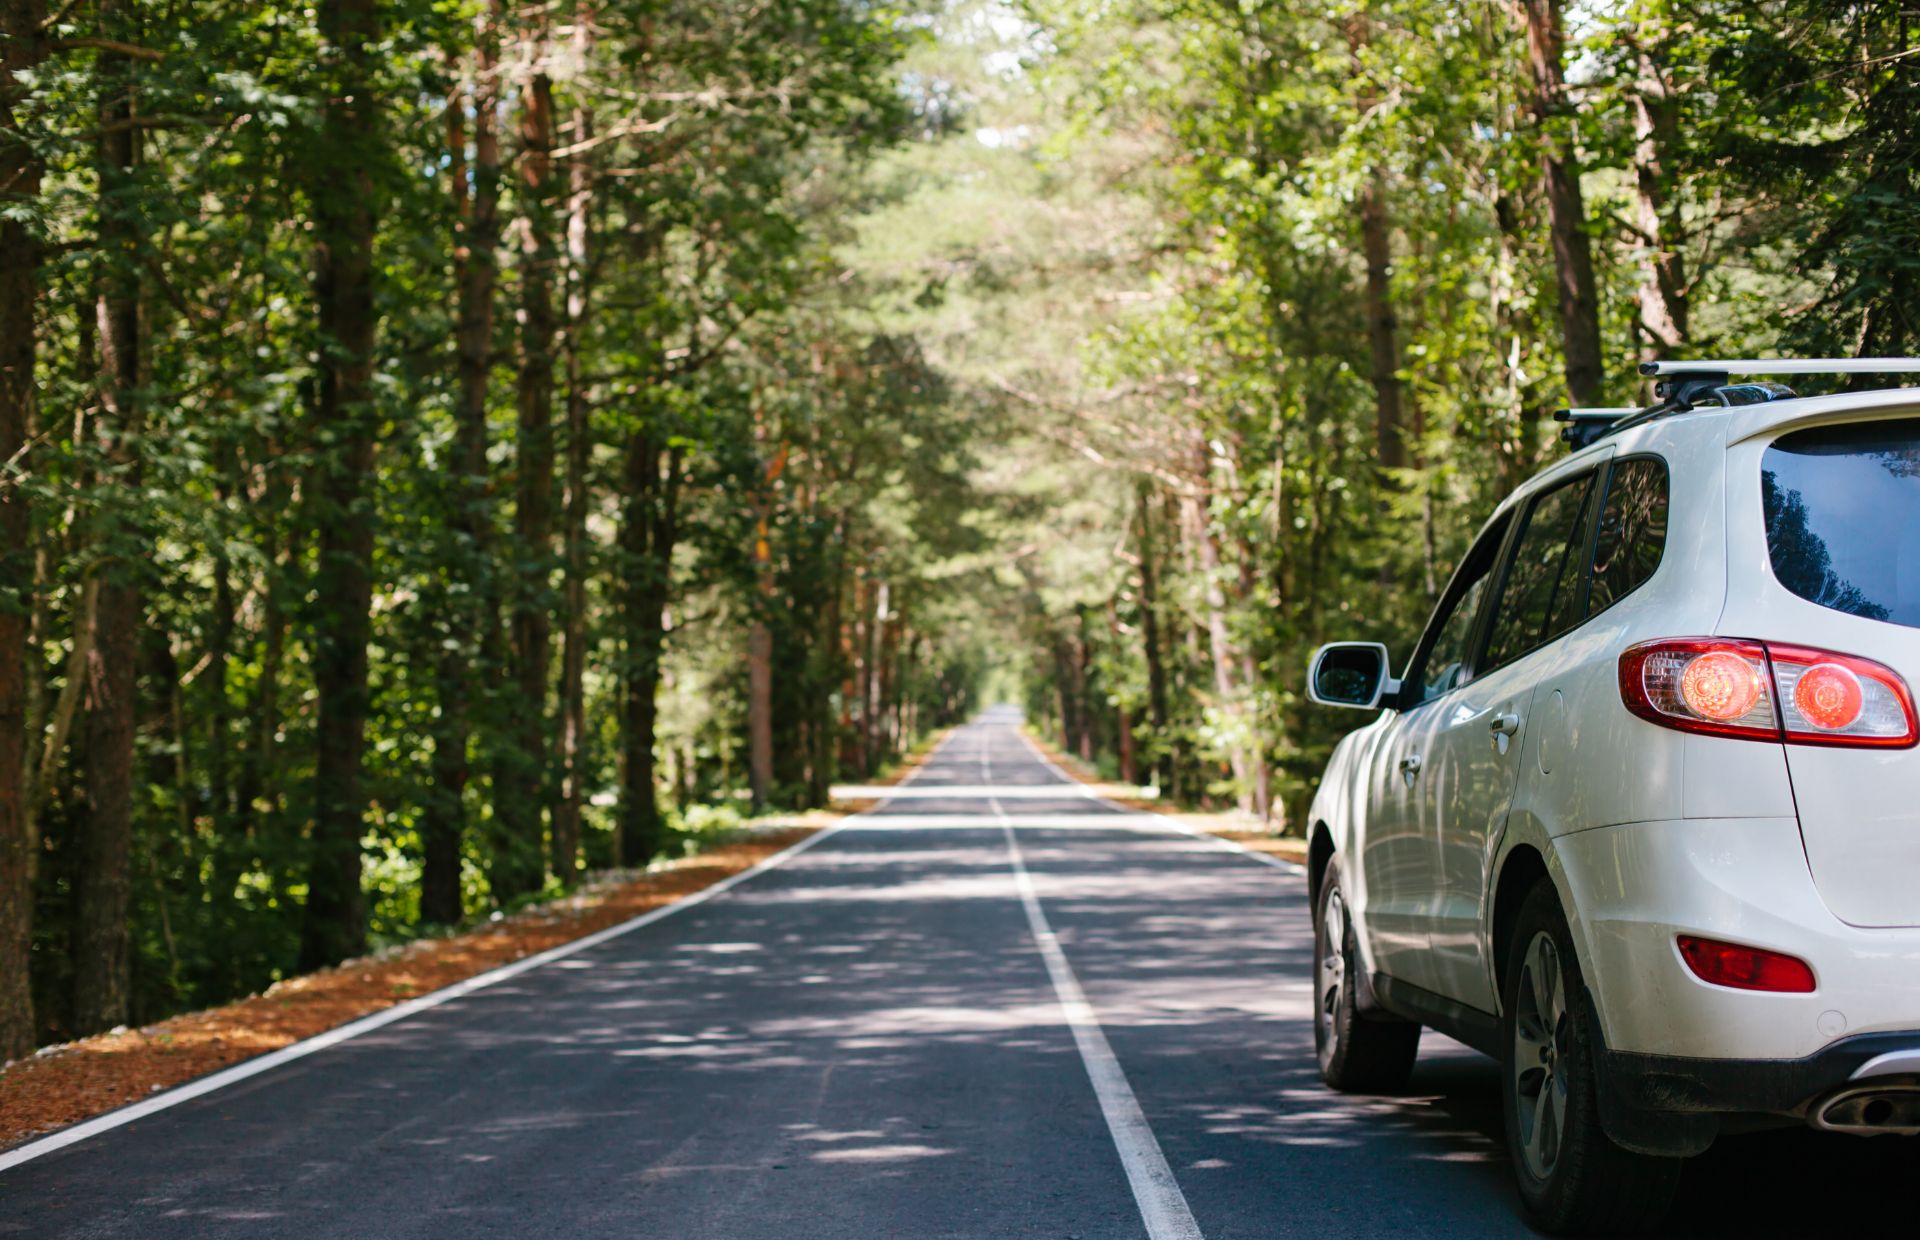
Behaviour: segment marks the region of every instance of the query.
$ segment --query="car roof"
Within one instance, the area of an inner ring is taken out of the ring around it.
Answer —
[[[1726,426],[1726,441],[1729,445],[1793,428],[1865,414],[1879,416],[1910,414],[1920,410],[1920,388],[1897,388],[1875,391],[1793,399],[1717,412]]]
[[[1795,428],[1862,415],[1882,417],[1920,414],[1920,386],[1813,397],[1799,397],[1734,408],[1705,408],[1662,416],[1599,440],[1541,468],[1507,495],[1495,509],[1494,519],[1521,500],[1614,455],[1656,449],[1662,441],[1683,436],[1703,435],[1721,438],[1729,445]]]

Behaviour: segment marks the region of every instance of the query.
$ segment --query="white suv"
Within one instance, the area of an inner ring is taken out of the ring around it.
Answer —
[[[1310,814],[1310,883],[1316,917],[1316,1038],[1323,1077],[1337,1090],[1384,1091],[1406,1081],[1424,1024],[1502,1060],[1508,1142],[1523,1201],[1547,1230],[1623,1231],[1656,1223],[1669,1202],[1681,1163],[1721,1134],[1784,1121],[1851,1133],[1920,1133],[1920,732],[1909,682],[1920,676],[1920,388],[1803,399],[1771,384],[1729,384],[1729,375],[1867,368],[1861,364],[1700,363],[1662,367],[1664,404],[1648,411],[1572,411],[1575,453],[1532,478],[1502,504],[1458,567],[1399,681],[1382,645],[1344,642],[1317,651],[1308,678],[1313,700],[1381,712],[1335,748]]]

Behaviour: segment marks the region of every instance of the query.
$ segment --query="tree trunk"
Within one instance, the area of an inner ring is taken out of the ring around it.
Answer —
[[[879,622],[880,647],[876,653],[877,674],[874,713],[876,727],[875,750],[879,761],[889,760],[896,751],[893,744],[891,726],[893,704],[897,698],[898,674],[899,667],[898,654],[903,617],[902,609],[892,603],[890,593],[883,582],[883,598],[886,602],[887,613]]]
[[[1564,69],[1564,31],[1560,0],[1514,0],[1527,32],[1532,83],[1531,113],[1538,128],[1542,151],[1542,182],[1549,209],[1549,223],[1556,274],[1567,387],[1574,406],[1599,405],[1604,387],[1598,296],[1573,129],[1574,117],[1566,96]]]
[[[1241,690],[1236,673],[1238,660],[1227,627],[1225,594],[1220,582],[1221,567],[1218,547],[1209,528],[1203,496],[1182,498],[1182,511],[1188,539],[1196,554],[1203,589],[1202,594],[1215,688],[1221,710],[1239,723],[1243,707]],[[1237,740],[1228,747],[1228,757],[1241,810],[1253,813],[1252,771],[1244,745]]]
[[[749,775],[752,809],[758,813],[768,806],[773,780],[773,640],[768,618],[777,601],[770,536],[769,519],[774,500],[773,488],[784,469],[789,449],[783,442],[765,465],[756,500],[756,522],[752,555],[756,581],[755,613],[749,633],[748,652],[749,689],[748,702]],[[767,434],[764,424],[757,427],[756,438],[765,446]],[[756,422],[764,419],[763,411],[756,409]]]
[[[287,626],[286,594],[300,559],[298,538],[291,539],[284,551],[279,546],[275,522],[267,521],[263,528],[264,571],[260,666],[249,708],[252,730],[236,793],[245,835],[257,832],[263,814],[278,818],[283,801],[275,775],[279,731],[278,700]],[[297,507],[293,489],[274,471],[263,489],[261,508],[267,512],[283,512]]]
[[[228,681],[235,637],[238,631],[236,596],[233,583],[233,566],[222,541],[214,541],[209,548],[213,578],[213,612],[209,627],[206,669],[202,677],[210,700],[206,727],[208,799],[215,837],[226,836],[239,812],[232,798],[234,743]],[[214,488],[223,521],[232,509],[233,497],[230,480],[237,475],[237,468],[230,462],[221,465],[224,477]]]
[[[1122,695],[1116,693],[1116,735],[1121,782],[1132,785],[1138,782],[1133,719]],[[1124,648],[1124,634],[1119,618],[1117,598],[1109,597],[1106,607],[1109,634],[1116,650]]]
[[[372,489],[377,421],[372,380],[376,326],[373,249],[380,198],[373,165],[381,140],[373,58],[379,37],[378,0],[323,0],[319,7],[322,77],[328,84],[311,168],[318,324],[321,341],[316,439],[330,447],[317,472],[315,514],[318,536],[312,664],[317,698],[315,792],[312,855],[300,961],[303,970],[332,964],[365,950],[366,917],[361,878],[365,799],[361,782],[365,728],[369,702],[368,665],[375,516]]]
[[[1143,477],[1138,483],[1138,516],[1137,535],[1142,643],[1148,676],[1149,701],[1157,756],[1157,782],[1162,795],[1173,795],[1175,780],[1174,755],[1170,730],[1167,675],[1161,635],[1156,564],[1156,549],[1152,525],[1151,484]]]
[[[492,528],[488,450],[488,403],[497,278],[500,157],[497,132],[499,1],[494,0],[478,19],[471,89],[453,92],[448,109],[448,141],[456,215],[455,282],[457,291],[455,440],[451,463],[449,524],[457,536],[445,603],[445,632],[435,670],[439,715],[435,725],[432,767],[434,794],[423,809],[422,921],[449,926],[463,919],[462,858],[466,826],[465,795],[471,776],[470,754],[475,673],[496,618],[490,563]],[[468,166],[465,115],[471,102],[473,159]]]
[[[136,440],[140,432],[139,396],[142,378],[137,171],[139,156],[132,63],[123,53],[101,51],[96,70],[103,97],[95,159],[99,191],[101,285],[96,306],[100,413],[95,421],[104,463],[95,514],[101,552],[88,658],[81,672],[86,679],[85,780],[86,808],[76,831],[78,864],[74,872],[73,1021],[76,1032],[90,1033],[124,1024],[128,1020],[130,995],[129,910],[135,773],[134,753],[141,603],[138,575],[146,554],[118,496],[138,493],[139,475]],[[102,0],[96,12],[108,36],[126,37],[120,5]]]
[[[624,714],[621,854],[624,865],[640,865],[654,857],[663,843],[655,779],[657,700],[662,668],[665,610],[671,599],[672,564],[679,533],[678,508],[682,474],[682,450],[677,447],[662,451],[650,435],[636,433],[628,444],[625,477],[627,500],[621,535],[625,575],[623,606],[628,643]]]
[[[1377,457],[1380,467],[1387,470],[1404,469],[1409,461],[1404,435],[1403,386],[1399,377],[1400,359],[1396,320],[1391,293],[1391,236],[1388,213],[1388,180],[1385,167],[1376,163],[1368,172],[1359,211],[1366,284],[1365,306],[1370,350],[1371,382],[1375,392]],[[1363,124],[1378,106],[1377,94],[1365,66],[1363,53],[1371,37],[1370,21],[1364,9],[1348,20],[1347,36],[1354,77],[1361,84],[1354,103]]]
[[[1090,764],[1094,761],[1095,751],[1093,722],[1095,714],[1090,691],[1090,651],[1085,632],[1086,624],[1084,608],[1076,608],[1070,647],[1071,667],[1073,679],[1073,696],[1077,707],[1075,725],[1073,731],[1073,748],[1082,761]]]
[[[6,472],[0,479],[0,1063],[26,1055],[35,1045],[35,1031],[29,975],[32,907],[32,860],[25,809],[24,767],[26,690],[25,671],[29,610],[26,586],[33,578],[30,522],[25,492],[18,482],[35,393],[36,309],[39,285],[39,243],[27,221],[37,209],[43,171],[38,153],[23,139],[21,75],[36,72],[46,55],[43,0],[0,0],[0,203],[24,209],[0,212],[0,468]]]
[[[864,769],[870,773],[878,767],[880,760],[878,748],[880,706],[884,687],[884,668],[883,661],[885,633],[889,616],[890,585],[886,580],[875,582],[872,594],[873,606],[865,627],[865,647],[863,651],[862,749]]]
[[[1378,462],[1384,470],[1401,470],[1410,462],[1405,436],[1398,328],[1391,292],[1391,237],[1386,203],[1387,183],[1383,169],[1374,168],[1361,204],[1361,224],[1366,270],[1366,307],[1371,363],[1371,378],[1376,400],[1376,431]]]
[[[1512,195],[1500,194],[1494,204],[1497,242],[1490,291],[1492,316],[1504,345],[1500,359],[1501,388],[1499,399],[1505,407],[1506,426],[1499,429],[1493,446],[1499,463],[1500,489],[1512,490],[1531,473],[1541,448],[1540,428],[1545,414],[1530,388],[1528,376],[1537,368],[1529,364],[1543,330],[1527,307],[1532,295],[1524,292],[1521,256],[1529,240],[1520,205]],[[1317,522],[1314,546],[1314,577],[1317,584],[1323,577],[1324,551],[1333,522],[1324,519]],[[1337,510],[1339,496],[1329,496],[1321,511]]]
[[[497,820],[492,884],[496,898],[505,900],[540,887],[545,861],[542,821],[549,664],[551,656],[552,499],[554,466],[552,415],[556,321],[551,280],[556,260],[552,222],[553,99],[550,80],[540,64],[547,53],[545,18],[531,37],[535,71],[522,87],[520,172],[526,208],[521,224],[521,351],[517,406],[515,556],[518,569],[511,593],[512,716],[517,722],[515,742],[504,755],[495,779]]]
[[[579,872],[586,765],[586,707],[584,675],[588,643],[587,607],[588,547],[586,523],[590,500],[588,474],[593,444],[590,395],[584,370],[591,301],[591,209],[594,184],[590,154],[577,150],[569,162],[569,201],[567,225],[568,292],[564,343],[567,377],[567,443],[563,546],[564,550],[563,622],[560,698],[561,712],[560,792],[553,809],[551,851],[552,869],[563,885],[572,886]],[[577,12],[574,38],[576,60],[583,64],[591,54],[591,12],[584,6]],[[578,148],[590,140],[595,126],[592,111],[577,105],[572,115],[572,143]]]
[[[1071,665],[1069,649],[1058,634],[1054,634],[1050,642],[1054,667],[1055,702],[1059,717],[1059,745],[1062,752],[1069,752],[1073,747],[1073,727],[1074,711],[1071,693]]]
[[[1678,141],[1678,112],[1664,65],[1653,52],[1642,48],[1638,53],[1638,77],[1634,94],[1636,221],[1643,250],[1642,277],[1638,293],[1640,327],[1645,358],[1671,357],[1685,349],[1689,336],[1689,300],[1684,252],[1684,231],[1677,204],[1674,179],[1665,157]]]
[[[748,704],[749,778],[752,810],[757,813],[766,809],[769,803],[773,776],[773,752],[772,719],[773,646],[771,630],[764,619],[756,616],[751,624],[748,639],[749,698]],[[768,603],[764,590],[758,604],[764,606]]]
[[[867,577],[863,573],[855,575],[852,585],[852,618],[847,627],[847,648],[851,658],[852,698],[844,708],[851,760],[857,764],[862,779],[872,775],[865,738],[867,703],[869,699],[872,670],[867,656],[871,609]]]
[[[837,535],[845,528],[842,520],[836,523],[825,613],[820,619],[816,637],[821,654],[819,691],[809,694],[809,709],[812,720],[811,753],[808,808],[818,808],[828,804],[832,779],[835,772],[835,725],[832,687],[840,681],[844,663],[841,646],[841,624],[844,590],[845,563],[839,551],[841,543]]]

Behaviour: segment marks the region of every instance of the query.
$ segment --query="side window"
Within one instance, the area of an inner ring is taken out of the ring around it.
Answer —
[[[1419,702],[1431,700],[1467,681],[1473,635],[1494,564],[1510,523],[1501,519],[1485,531],[1462,562],[1429,624],[1408,683],[1417,688]]]
[[[1591,617],[1626,596],[1650,579],[1661,562],[1667,537],[1669,505],[1668,473],[1663,461],[1639,457],[1615,465],[1609,477],[1607,494],[1596,539],[1590,600],[1585,613]]]
[[[1510,565],[1495,604],[1483,668],[1498,667],[1519,658],[1578,624],[1584,617],[1582,610],[1584,552],[1591,524],[1595,479],[1590,473],[1537,497],[1526,514]]]
[[[1437,697],[1465,682],[1474,624],[1479,612],[1489,574],[1483,570],[1480,576],[1469,586],[1437,633],[1427,658],[1422,678],[1422,702]]]

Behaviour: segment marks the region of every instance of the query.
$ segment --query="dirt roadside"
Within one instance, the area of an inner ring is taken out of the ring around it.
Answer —
[[[1026,738],[1069,777],[1082,784],[1100,788],[1102,798],[1115,804],[1157,815],[1232,842],[1247,849],[1303,865],[1307,859],[1306,841],[1276,835],[1259,829],[1253,819],[1236,811],[1191,811],[1169,806],[1153,799],[1124,795],[1124,788],[1110,784],[1075,757],[1062,753],[1043,738],[1029,730],[1025,732]]]

